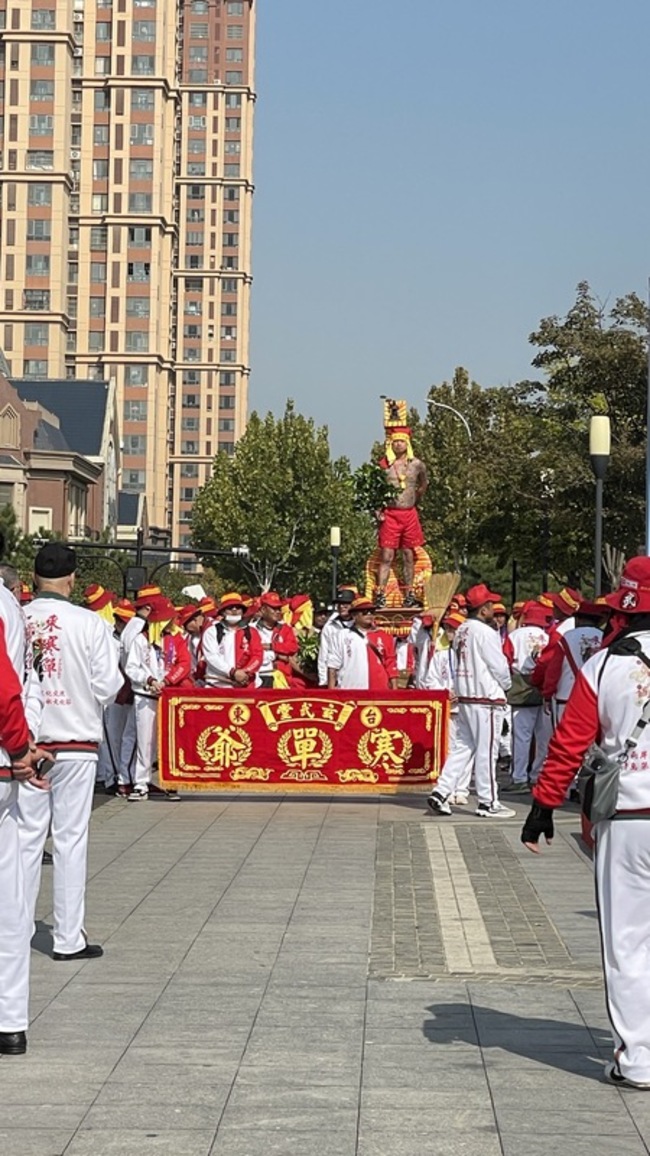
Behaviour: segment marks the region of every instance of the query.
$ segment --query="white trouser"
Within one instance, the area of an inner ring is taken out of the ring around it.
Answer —
[[[473,770],[473,760],[467,764],[466,770],[462,773],[458,779],[455,790],[455,795],[469,795],[471,781]],[[449,716],[449,720],[448,737],[449,735],[448,750],[450,753],[454,748],[457,737],[458,728],[457,723],[457,713],[455,709]]]
[[[596,827],[596,886],[607,1003],[616,1056],[622,1074],[635,1082],[650,1083],[650,984],[648,980],[648,961],[650,953],[650,817],[636,819],[616,820],[599,823]]]
[[[454,746],[450,751],[434,790],[445,797],[467,789],[461,784],[467,784],[473,766],[478,802],[491,806],[498,801],[496,773],[500,731],[503,716],[502,708],[478,704],[458,703],[457,730]]]
[[[151,781],[153,766],[157,756],[157,732],[156,728],[158,699],[135,695],[135,718],[137,741],[134,780],[134,785],[138,787],[148,787]]]
[[[70,954],[82,949],[86,943],[84,929],[88,834],[95,780],[96,758],[58,759],[48,777],[52,789],[45,791],[27,784],[21,784],[19,794],[19,831],[30,925],[33,930],[36,904],[40,887],[42,855],[48,831],[51,825],[53,857],[53,938],[55,951]]]
[[[28,1011],[31,927],[27,908],[18,830],[17,798],[18,784],[1,781],[0,786],[0,1032],[22,1032],[28,1028]]]
[[[502,725],[499,746],[499,758],[511,758],[512,754],[512,708],[508,705],[503,708]],[[504,721],[508,728],[504,730]]]
[[[109,785],[117,781],[121,786],[130,783],[130,769],[133,762],[136,741],[135,713],[133,704],[121,704],[113,703],[104,709],[103,721],[104,739],[100,746],[98,760],[97,779]]]
[[[517,783],[527,783],[532,743],[534,738],[535,750],[531,773],[531,781],[536,782],[545,758],[552,731],[550,715],[546,713],[542,705],[536,706],[515,706],[512,713],[513,723],[512,779]]]

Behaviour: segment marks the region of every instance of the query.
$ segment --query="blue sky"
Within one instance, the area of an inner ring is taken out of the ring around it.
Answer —
[[[649,271],[650,171],[648,77],[650,70],[650,4],[643,0],[332,0],[257,0],[257,42],[251,408],[279,413],[290,396],[300,411],[329,426],[332,449],[361,462],[381,430],[380,394],[389,393],[421,406],[429,384],[449,378],[460,363],[483,385],[498,385],[533,375],[528,335],[542,316],[568,309],[578,280],[587,279],[601,298],[610,300],[632,289],[644,295]]]

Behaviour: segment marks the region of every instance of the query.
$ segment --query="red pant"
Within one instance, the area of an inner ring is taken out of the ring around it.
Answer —
[[[418,513],[416,507],[406,508],[391,508],[385,510],[379,527],[378,538],[378,545],[382,548],[394,550],[403,549],[412,549],[424,545],[424,536],[421,526]]]

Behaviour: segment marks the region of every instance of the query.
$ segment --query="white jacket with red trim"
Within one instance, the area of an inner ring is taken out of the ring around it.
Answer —
[[[383,630],[373,629],[365,633],[352,626],[351,629],[341,630],[335,635],[328,654],[328,668],[338,671],[337,686],[341,689],[361,689],[385,690],[389,688],[389,680],[396,678],[398,673],[393,638]]]
[[[577,674],[589,658],[601,649],[603,632],[595,626],[580,626],[558,636],[551,652],[544,672],[543,695],[545,699],[554,697],[561,704],[566,703],[572,691]]]
[[[591,744],[597,741],[607,755],[616,756],[621,752],[640,718],[644,704],[650,696],[650,671],[638,658],[618,654],[609,650],[602,650],[586,662],[576,679],[575,686],[549,747],[547,758],[533,793],[537,802],[546,807],[558,807],[563,803],[567,789]],[[640,736],[637,747],[621,770],[618,803],[618,810],[629,811],[650,809],[650,726]],[[650,660],[650,630],[634,634]]]
[[[216,623],[209,626],[202,634],[202,649],[206,665],[205,684],[209,686],[232,689],[236,684],[233,679],[234,670],[244,671],[248,675],[249,683],[253,683],[256,675],[262,664],[264,653],[259,633],[250,626],[239,626],[234,629],[227,627],[222,623]]]
[[[116,651],[105,623],[92,611],[72,604],[65,598],[50,593],[37,596],[25,609],[27,628],[36,667],[42,679],[44,706],[38,741],[43,745],[56,747],[64,758],[92,757],[102,736],[102,707],[113,701],[124,683]]]
[[[479,619],[470,618],[459,627],[454,638],[453,646],[457,662],[455,678],[457,695],[460,703],[506,705],[506,691],[511,687],[511,678],[507,661],[503,653],[499,632]]]
[[[503,644],[503,651],[510,668],[525,676],[530,676],[540,655],[548,643],[548,634],[540,627],[529,625],[524,625],[513,630],[506,638]]]

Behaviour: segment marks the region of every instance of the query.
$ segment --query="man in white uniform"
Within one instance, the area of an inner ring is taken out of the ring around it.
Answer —
[[[337,594],[337,600],[334,611],[321,630],[319,643],[318,666],[319,686],[326,687],[328,683],[328,676],[329,656],[335,639],[340,631],[350,629],[352,622],[350,608],[355,596],[354,591],[350,589],[340,588]]]
[[[512,709],[512,781],[510,791],[516,793],[528,792],[528,770],[531,758],[531,749],[534,741],[534,756],[531,771],[531,782],[536,781],[545,757],[552,731],[550,712],[545,708],[541,693],[530,683],[536,662],[548,643],[545,608],[535,601],[529,601],[524,606],[519,625],[506,638],[503,649],[511,671],[512,685],[507,696]]]
[[[262,665],[264,654],[258,632],[249,625],[242,625],[244,606],[242,597],[235,591],[223,595],[219,606],[221,620],[209,626],[204,632],[202,641],[204,658],[206,666],[205,686],[231,690],[254,685],[256,675]]]
[[[482,818],[512,818],[516,813],[499,802],[496,772],[501,726],[507,691],[511,683],[509,668],[501,647],[499,636],[491,625],[493,603],[500,600],[500,595],[491,592],[485,584],[478,584],[467,591],[468,620],[457,630],[453,643],[456,660],[456,688],[458,700],[458,720],[455,744],[447,758],[435,787],[427,801],[431,810],[438,815],[452,814],[448,800],[466,778],[468,766],[474,765],[475,786],[478,800],[476,814]]]
[[[45,792],[28,783],[21,787],[19,799],[19,826],[29,917],[32,924],[40,885],[42,853],[51,823],[53,854],[53,958],[60,961],[89,958],[103,954],[101,946],[88,944],[84,928],[88,827],[91,812],[98,747],[102,734],[102,708],[113,700],[124,683],[107,626],[92,611],[72,605],[68,599],[74,587],[76,560],[74,550],[53,541],[40,549],[35,560],[36,597],[24,610],[35,664],[42,680],[44,704],[38,743],[48,750],[55,766],[49,773],[50,790]]]
[[[520,836],[526,848],[537,853],[542,835],[549,844],[554,836],[553,809],[564,802],[566,791],[591,744],[596,742],[607,757],[620,762],[616,808],[612,817],[594,825],[597,902],[607,1003],[613,1038],[613,1059],[604,1070],[605,1079],[616,1086],[650,1090],[650,984],[647,979],[650,949],[650,726],[641,726],[650,695],[650,557],[635,557],[626,562],[619,589],[605,599],[615,612],[620,630],[607,647],[588,659],[579,672],[561,720],[549,747],[548,756],[533,792],[534,803]]]

